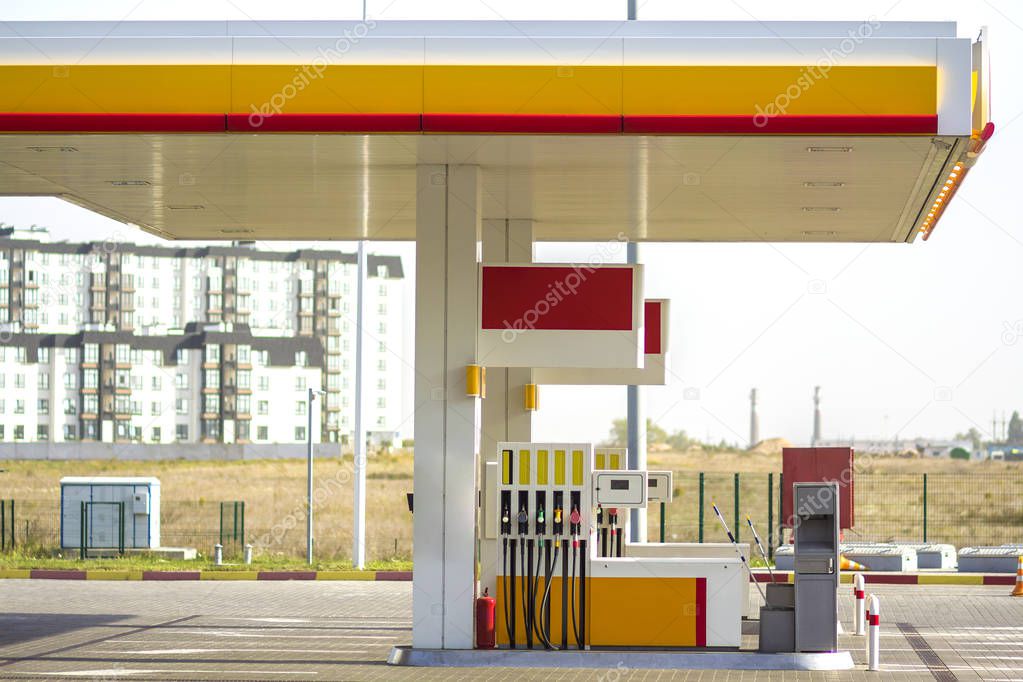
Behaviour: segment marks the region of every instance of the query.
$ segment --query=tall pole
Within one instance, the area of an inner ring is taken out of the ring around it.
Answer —
[[[307,563],[311,565],[313,561],[313,439],[313,402],[315,398],[313,387],[307,387],[307,511]]]
[[[757,409],[757,389],[752,387],[750,395],[750,429],[749,448],[751,449],[757,445],[760,441],[759,434],[759,423]]]
[[[646,422],[639,385],[628,385],[627,390],[627,400],[628,458],[629,468],[633,470],[645,470],[647,465],[647,435]],[[632,542],[646,542],[647,538],[646,508],[636,508],[630,514],[630,537]],[[627,245],[627,264],[639,264],[639,244],[630,240]],[[634,22],[637,18],[637,8],[638,0],[627,0],[627,19]]]
[[[360,241],[358,245],[357,282],[355,395],[355,441],[353,449],[354,478],[353,513],[354,521],[352,562],[355,569],[360,570],[365,567],[366,444],[366,436],[363,409],[363,374],[365,286],[367,272],[365,241]]]
[[[817,446],[821,439],[821,423],[820,400],[820,386],[816,386],[814,389],[814,394],[813,398],[814,402],[814,414],[813,427],[812,446]]]

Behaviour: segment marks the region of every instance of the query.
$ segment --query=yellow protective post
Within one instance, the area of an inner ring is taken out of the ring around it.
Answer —
[[[536,384],[526,384],[524,388],[524,409],[528,411],[536,411],[538,408],[538,388]]]
[[[466,365],[466,395],[469,397],[474,397],[485,398],[485,368],[478,365]]]

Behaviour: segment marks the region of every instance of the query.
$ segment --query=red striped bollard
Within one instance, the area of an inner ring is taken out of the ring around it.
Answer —
[[[855,602],[854,609],[854,634],[858,636],[865,636],[866,610],[864,580],[862,574],[856,573],[853,577],[853,591]]]
[[[867,618],[869,629],[867,656],[867,669],[870,671],[880,671],[880,632],[879,603],[878,599],[875,595],[871,595],[870,600],[870,607],[867,613]]]

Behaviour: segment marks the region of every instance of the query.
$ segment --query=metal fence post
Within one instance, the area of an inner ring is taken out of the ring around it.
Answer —
[[[238,534],[239,512],[239,502],[234,500],[233,507],[233,515],[232,540],[238,540],[237,532]]]
[[[928,509],[928,477],[927,473],[923,473],[923,542],[927,543]]]
[[[783,473],[779,473],[778,519],[779,520],[778,533],[778,539],[777,546],[782,547],[784,540],[784,526],[785,520],[783,514],[784,482],[784,477]]]
[[[698,497],[698,539],[699,543],[704,543],[704,492],[705,476],[703,472],[699,472]]]
[[[125,504],[123,501],[118,503],[119,521],[119,540],[118,549],[121,556],[125,555]]]
[[[665,542],[665,510],[666,504],[663,500],[660,504],[660,542],[663,543]]]
[[[0,500],[0,550],[6,549],[6,526],[7,528],[6,519],[6,500]]]
[[[245,537],[245,502],[244,500],[240,502],[241,508],[241,525],[239,535],[239,539],[241,543],[244,543]]]
[[[773,519],[773,472],[768,472],[768,518],[767,525],[768,531],[767,535],[768,543],[768,560],[773,559],[774,546]]]
[[[15,546],[15,501],[12,497],[10,501],[10,521],[11,525],[10,536],[10,541],[9,543],[12,550]],[[27,520],[26,522],[26,540],[27,538]]]
[[[740,540],[740,524],[739,520],[740,516],[740,473],[734,473],[733,486],[734,518],[734,531],[736,544],[738,544]]]
[[[83,500],[80,504],[80,559],[85,561],[87,554],[87,503]]]
[[[223,545],[224,537],[224,503],[222,500],[219,504],[219,523],[218,544]]]

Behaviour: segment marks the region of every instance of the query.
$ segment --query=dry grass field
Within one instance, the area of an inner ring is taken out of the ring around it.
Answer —
[[[40,547],[55,547],[59,522],[59,479],[67,475],[156,476],[162,481],[164,546],[196,546],[207,553],[219,537],[219,501],[244,500],[246,504],[245,535],[263,558],[271,560],[304,555],[306,472],[304,460],[262,460],[245,462],[0,461],[0,498],[18,501],[18,536]],[[856,528],[846,535],[850,539],[922,541],[923,535],[922,477],[928,473],[928,540],[964,545],[1023,541],[1023,466],[1015,463],[989,462],[975,463],[937,459],[859,455],[856,459]],[[648,468],[675,471],[675,501],[667,507],[666,540],[695,541],[699,535],[699,472],[704,472],[704,539],[719,542],[725,537],[709,506],[715,501],[730,524],[734,521],[734,472],[739,472],[740,521],[749,513],[766,543],[768,520],[778,524],[778,473],[781,469],[780,451],[744,452],[708,452],[695,448],[682,452],[649,452]],[[409,559],[412,547],[412,525],[404,494],[412,491],[412,457],[410,452],[372,456],[368,464],[367,553],[371,560]],[[316,460],[316,555],[325,560],[350,557],[353,461],[349,458]],[[649,531],[652,540],[659,536],[659,509],[650,508]],[[773,472],[772,513],[768,511],[768,475]],[[744,540],[750,537],[744,525],[738,535]]]

